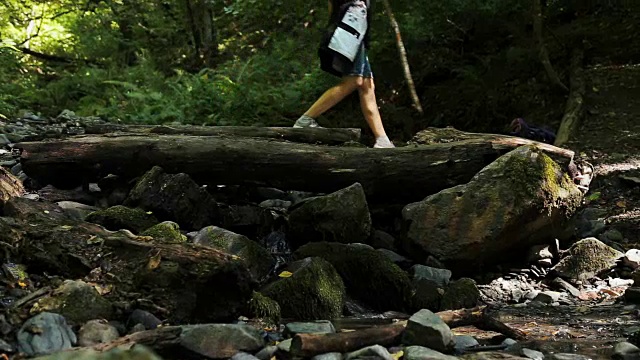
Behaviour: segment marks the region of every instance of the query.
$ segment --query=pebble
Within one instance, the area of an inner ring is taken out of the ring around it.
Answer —
[[[367,358],[372,358],[386,360],[395,360],[391,355],[386,348],[379,345],[373,345],[353,352],[347,353],[344,358],[347,360],[351,360]]]
[[[80,329],[78,333],[78,344],[81,346],[93,346],[102,343],[110,342],[117,339],[119,336],[118,330],[107,322],[103,320],[91,320],[84,324]]]

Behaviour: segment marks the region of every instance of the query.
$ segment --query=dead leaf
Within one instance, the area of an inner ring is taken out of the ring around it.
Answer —
[[[621,207],[619,208],[624,208],[626,207],[626,203],[625,200],[621,200],[617,202],[616,201],[616,206]]]
[[[291,272],[287,271],[282,271],[284,272],[281,272],[278,276],[282,278],[287,278],[292,276],[293,274]]]
[[[393,359],[396,360],[401,359],[399,358],[403,357],[404,353],[401,349],[399,352],[392,354]]]
[[[149,261],[147,265],[147,269],[149,270],[153,270],[159,267],[159,266],[161,262],[161,255],[159,251],[157,254],[149,258]]]

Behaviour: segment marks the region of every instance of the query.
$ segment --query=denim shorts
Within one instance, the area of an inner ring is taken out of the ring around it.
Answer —
[[[358,52],[357,53],[353,63],[353,67],[345,73],[345,75],[356,76],[361,76],[367,78],[373,78],[373,75],[364,43],[362,43]]]

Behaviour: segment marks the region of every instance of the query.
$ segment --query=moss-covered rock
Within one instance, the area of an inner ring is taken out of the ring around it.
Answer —
[[[219,212],[218,205],[210,194],[191,179],[188,175],[183,173],[173,174],[166,174],[159,166],[155,166],[140,178],[125,200],[124,205],[134,207],[139,207],[151,211],[161,220],[168,220],[177,222],[183,229],[198,230],[213,223],[219,223]]]
[[[296,248],[309,242],[324,241],[332,241],[344,243],[362,243],[368,241],[371,231],[371,217],[363,188],[358,182],[353,185],[327,195],[305,199],[301,204],[294,207],[291,211],[289,218],[289,236],[291,247]]]
[[[320,257],[330,262],[342,277],[349,295],[379,311],[406,311],[412,308],[413,289],[408,275],[384,255],[370,247],[356,244],[345,244],[326,242],[317,242],[305,245],[298,249],[293,255],[295,259],[310,257]]]
[[[158,223],[158,221],[153,214],[149,214],[143,210],[138,208],[131,208],[121,205],[117,205],[106,209],[96,211],[86,216],[86,221],[99,224],[110,230],[114,231],[122,229],[127,229],[132,231],[137,234]]]
[[[149,228],[139,235],[146,236],[150,236],[156,241],[164,243],[181,243],[186,242],[187,239],[186,236],[181,233],[178,224],[170,221],[166,221],[155,225]]]
[[[251,299],[249,305],[250,315],[255,318],[259,318],[271,324],[278,324],[280,320],[281,316],[281,309],[279,304],[274,300],[264,295],[259,292],[254,291]]]
[[[469,278],[461,278],[451,283],[446,290],[442,298],[440,309],[441,311],[448,310],[455,310],[465,308],[472,308],[476,306],[480,298],[480,292],[474,280]]]
[[[229,254],[238,256],[244,261],[254,277],[258,280],[267,275],[273,263],[273,259],[270,253],[264,248],[256,242],[244,236],[216,226],[207,226],[199,231],[192,241],[196,244],[203,245],[222,250]]]
[[[341,316],[344,304],[345,290],[344,284],[340,276],[332,265],[323,258],[307,258],[294,262],[285,270],[293,274],[289,277],[281,278],[265,286],[260,292],[276,301],[280,305],[282,317],[298,320],[319,320],[336,318]]]
[[[623,253],[603,243],[599,240],[595,238],[587,238],[579,241],[572,245],[568,251],[568,255],[562,259],[553,269],[561,276],[573,280],[578,280],[583,281],[589,279],[603,271],[607,270],[616,266],[618,260],[625,255]]]
[[[530,246],[545,242],[550,238],[562,238],[567,235],[567,227],[570,218],[581,204],[582,193],[558,164],[535,146],[522,146],[502,156],[479,172],[469,183],[446,189],[419,202],[408,204],[402,211],[405,233],[403,246],[408,253],[423,256],[430,253],[450,267],[456,273],[471,272],[478,265],[497,262],[512,251],[526,249]]]
[[[113,308],[110,302],[105,299],[90,285],[82,281],[75,281],[67,280],[49,296],[40,299],[31,309],[32,313],[48,312],[57,313],[63,316],[72,323],[81,324],[93,319],[111,319],[113,312]]]

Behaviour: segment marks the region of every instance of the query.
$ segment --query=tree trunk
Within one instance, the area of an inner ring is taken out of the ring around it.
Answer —
[[[343,144],[351,141],[356,142],[360,140],[361,130],[356,128],[307,128],[303,129],[290,127],[259,127],[237,126],[173,126],[100,124],[88,125],[85,129],[85,134],[104,134],[117,132],[139,134],[180,135],[211,136],[230,136],[264,138],[271,138],[304,143],[336,145]]]
[[[205,137],[195,136],[85,136],[56,141],[21,143],[15,146],[22,150],[21,159],[25,173],[43,185],[50,184],[60,188],[73,188],[85,181],[94,181],[109,174],[119,175],[125,178],[133,178],[143,174],[156,164],[169,173],[185,172],[198,183],[212,186],[226,184],[269,186],[287,190],[302,190],[318,192],[332,192],[359,182],[371,200],[392,200],[398,203],[420,200],[429,195],[449,187],[468,182],[477,172],[505,153],[523,144],[536,144],[544,150],[557,156],[573,156],[573,152],[551,146],[508,136],[476,134],[474,138],[450,143],[382,149],[320,146],[250,138]]]
[[[563,84],[550,61],[547,49],[546,48],[542,32],[542,11],[541,0],[533,0],[533,8],[534,12],[533,21],[534,36],[538,46],[539,58],[544,67],[551,82],[566,91],[570,90]]]
[[[410,92],[413,103],[414,108],[422,115],[423,111],[419,98],[416,92],[414,83],[411,74],[409,64],[407,58],[406,51],[402,39],[399,27],[392,10],[389,0],[383,0],[384,5],[387,12],[389,16],[391,24],[394,30],[396,37],[396,42],[398,49],[405,76]]]
[[[573,54],[571,67],[570,92],[566,105],[565,110],[556,138],[554,145],[561,146],[565,144],[577,127],[584,113],[584,97],[586,89],[585,80],[583,76],[583,65],[582,65],[584,54],[582,49],[576,49]]]

